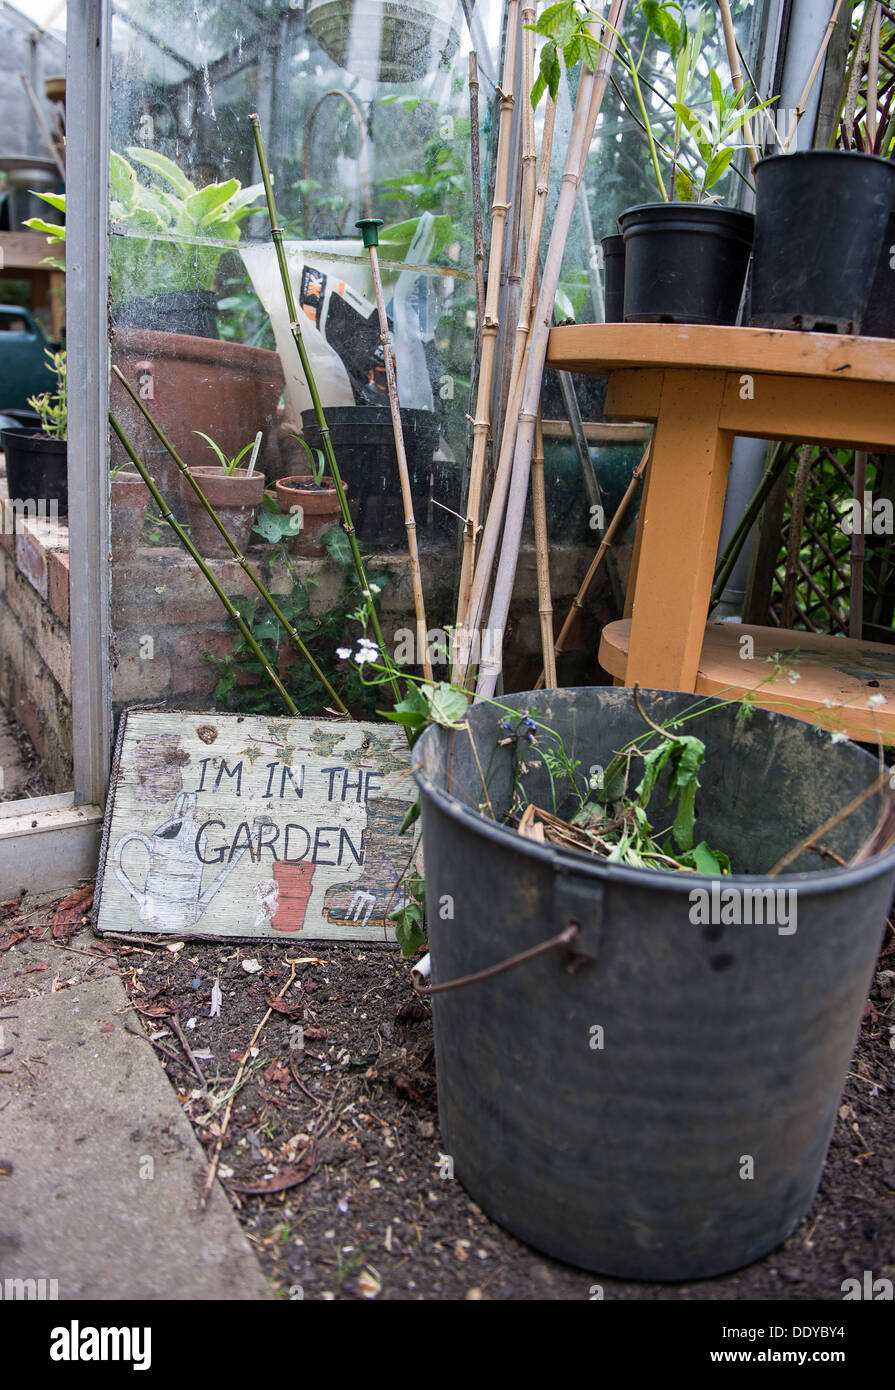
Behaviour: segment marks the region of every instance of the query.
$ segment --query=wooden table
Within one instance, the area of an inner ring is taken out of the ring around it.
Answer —
[[[64,296],[65,272],[44,263],[48,257],[65,261],[65,243],[49,244],[46,234],[29,230],[13,232],[0,232],[0,279],[29,280],[32,290],[32,310],[48,307],[51,321],[50,337],[55,343],[61,340],[65,319]]]
[[[733,440],[736,435],[895,451],[895,340],[716,326],[653,324],[608,324],[559,327],[550,332],[547,366],[610,377],[605,412],[611,418],[655,421],[652,457],[646,481],[634,558],[630,628],[617,643],[626,648],[625,683],[675,690],[696,691],[721,526]],[[805,634],[777,632],[778,641],[794,647]],[[856,650],[876,645],[855,642]]]

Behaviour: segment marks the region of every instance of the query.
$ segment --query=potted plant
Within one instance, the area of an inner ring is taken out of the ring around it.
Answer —
[[[305,449],[310,459],[311,473],[307,475],[293,475],[276,481],[276,500],[282,512],[295,515],[300,508],[301,524],[294,543],[295,552],[306,557],[318,557],[324,554],[324,534],[338,522],[341,514],[337,491],[333,483],[324,481],[325,459],[321,449],[312,450],[300,436],[294,435],[294,439]]]
[[[860,83],[854,69],[864,45],[857,39],[863,33],[879,64],[880,30],[872,24],[876,6],[868,5],[853,44],[852,60],[844,80],[840,108],[839,148],[789,152],[791,133],[783,142],[782,152],[761,160],[756,167],[756,222],[750,322],[760,327],[887,336],[895,333],[895,252],[895,128],[890,117],[891,97],[879,103],[877,90],[867,90],[863,130],[855,114]]]
[[[642,72],[646,43],[638,55],[623,35],[606,24],[618,39],[615,60],[629,78],[634,100],[628,108],[644,136],[660,202],[637,205],[625,210],[617,220],[624,244],[624,319],[635,322],[735,323],[752,245],[752,214],[718,204],[714,190],[727,173],[737,149],[735,138],[761,105],[739,104],[738,93],[723,86],[716,70],[710,70],[711,107],[690,105],[706,20],[701,11],[691,32],[682,7],[670,0],[662,4],[640,4],[649,30],[665,43],[673,69],[673,85],[668,95],[653,86],[652,95],[659,98],[664,116],[645,96]],[[532,94],[535,101],[548,86],[554,91],[559,75],[559,50],[569,65],[583,52],[595,66],[602,46],[587,33],[588,12],[582,14],[575,0],[563,4],[553,6],[541,16],[536,29],[549,38],[541,57],[541,77]],[[619,254],[616,242],[604,250]]]
[[[37,506],[55,503],[60,515],[66,516],[68,507],[66,353],[46,349],[49,363],[56,377],[56,390],[29,397],[28,402],[39,418],[39,430],[24,424],[19,428],[2,430],[2,440],[6,461],[8,494],[11,499],[34,502]]]
[[[231,457],[260,425],[270,448],[276,450],[276,412],[285,379],[277,352],[217,338],[215,282],[224,247],[206,241],[238,243],[243,219],[251,214],[261,185],[243,188],[236,178],[198,188],[171,159],[155,151],[129,146],[128,159],[113,151],[111,158],[111,220],[127,234],[111,237],[111,269],[114,329],[112,359],[145,400],[152,401],[160,424],[174,441],[180,440],[184,459],[191,468],[205,462],[204,445],[189,433],[189,426],[216,435],[224,452]],[[149,427],[132,402],[123,401],[121,422],[142,456],[149,458],[161,491],[179,505],[178,472],[167,456],[158,453]],[[65,230],[34,218],[29,225],[48,234],[51,241],[64,240]],[[65,211],[65,195],[45,195],[45,200],[58,210]],[[126,462],[116,438],[111,442],[114,463]],[[147,181],[140,181],[134,164],[146,172]]]
[[[195,467],[191,470],[207,500],[232,538],[240,552],[244,552],[254,526],[258,510],[264,498],[265,476],[253,470],[260,440],[257,436],[232,457],[228,457],[216,441],[202,431],[197,431],[218,459],[218,464]],[[233,553],[184,475],[180,474],[180,489],[185,504],[192,540],[206,558],[230,558]],[[240,469],[239,463],[249,451],[254,451],[247,468]]]

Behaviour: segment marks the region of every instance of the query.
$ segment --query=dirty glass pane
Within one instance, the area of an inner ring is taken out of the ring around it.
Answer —
[[[64,243],[49,248],[44,234],[26,225],[35,216],[58,225],[63,216],[36,195],[61,195],[64,187],[59,167],[64,153],[65,97],[65,33],[57,21],[47,33],[38,24],[49,19],[49,10],[30,16],[6,4],[0,7],[0,286],[0,772],[0,803],[67,792],[73,785],[66,424],[57,371],[64,363],[65,313]],[[55,438],[40,437],[43,426],[32,402],[45,397],[47,426]],[[47,263],[51,250],[58,264]]]
[[[283,490],[283,479],[312,477],[321,440],[292,334],[270,232],[249,115],[258,111],[274,182],[290,273],[306,344],[358,530],[397,626],[407,614],[406,539],[369,261],[354,223],[364,215],[382,218],[379,253],[394,350],[418,534],[434,588],[451,589],[459,522],[475,330],[468,90],[469,32],[459,0],[343,5],[341,0],[182,5],[171,0],[120,0],[113,9],[111,280],[112,359],[190,467],[211,466],[216,500],[235,497],[236,477],[221,481],[217,450],[230,461],[261,436],[254,476],[227,522],[243,529],[238,542],[294,615],[333,657],[357,598],[337,515],[312,493]],[[231,707],[278,707],[212,592],[125,468],[113,481],[113,598],[118,664],[113,681],[116,706],[137,698],[228,701]],[[175,516],[185,524],[225,589],[276,653],[275,637],[255,610],[247,578],[206,517],[187,507],[180,472],[115,378],[111,401]],[[487,158],[501,7],[480,4],[475,21],[482,81],[483,153]],[[302,707],[318,709],[319,693],[301,667],[290,675],[290,689]],[[378,703],[349,671],[340,675],[363,708]],[[128,462],[115,440],[112,466]],[[444,621],[451,605],[432,599]]]

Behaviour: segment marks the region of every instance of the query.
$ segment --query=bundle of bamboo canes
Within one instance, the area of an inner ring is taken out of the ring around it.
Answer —
[[[501,647],[496,635],[504,632],[519,552],[526,500],[531,474],[538,578],[538,606],[547,685],[556,684],[539,405],[545,358],[563,255],[590,145],[602,101],[627,0],[611,0],[605,28],[601,19],[594,16],[588,27],[593,38],[604,43],[596,70],[583,63],[557,206],[542,275],[539,271],[539,256],[545,218],[556,111],[554,100],[548,98],[539,160],[535,148],[535,130],[530,95],[534,63],[534,8],[528,3],[521,15],[523,101],[521,190],[525,232],[525,268],[512,351],[502,430],[493,432],[498,463],[484,524],[481,513],[497,323],[496,312],[509,180],[509,125],[506,102],[516,51],[514,27],[520,20],[517,0],[508,0],[506,45],[492,221],[492,237],[474,430],[474,441],[453,652],[455,681],[468,679],[479,630],[488,607],[486,655],[479,672],[477,694],[485,699],[493,694],[501,668]],[[495,560],[497,567],[488,609]]]

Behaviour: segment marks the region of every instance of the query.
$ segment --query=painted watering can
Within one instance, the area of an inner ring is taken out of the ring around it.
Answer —
[[[194,927],[215,895],[244,855],[246,846],[241,847],[202,892],[203,863],[200,854],[204,857],[207,837],[195,815],[197,793],[181,793],[177,798],[173,817],[155,830],[151,839],[140,832],[131,832],[120,839],[114,847],[115,876],[138,905],[140,921],[149,931],[184,932]],[[143,891],[137,888],[120,864],[124,850],[133,840],[142,843],[148,851],[148,863]]]

